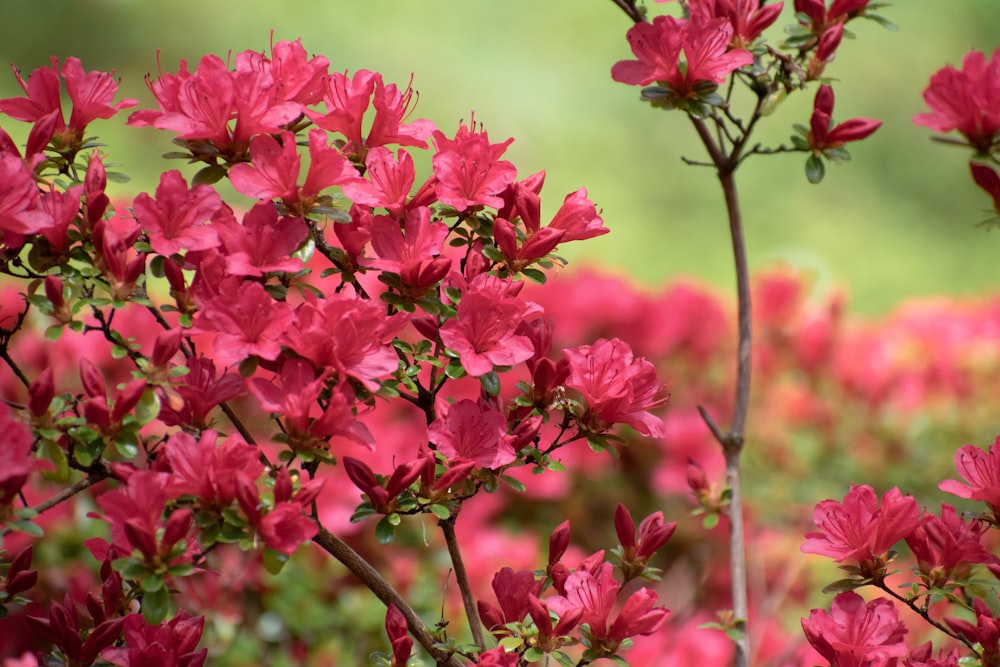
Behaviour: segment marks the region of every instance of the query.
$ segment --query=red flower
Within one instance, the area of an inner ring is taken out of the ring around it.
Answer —
[[[940,517],[932,515],[905,540],[917,559],[920,571],[930,587],[944,587],[956,574],[960,577],[967,576],[971,563],[997,563],[997,558],[990,554],[980,542],[989,525],[979,520],[964,521],[953,506],[942,504]]]
[[[413,640],[409,638],[407,622],[401,611],[394,605],[388,605],[385,620],[385,628],[392,647],[392,660],[389,667],[406,667],[412,651]]]
[[[305,215],[313,205],[317,197],[322,190],[332,186],[359,181],[357,172],[341,154],[328,145],[326,132],[314,128],[309,134],[310,166],[303,186],[298,185],[301,163],[294,135],[289,132],[281,132],[280,141],[270,134],[256,135],[250,142],[251,164],[242,163],[234,165],[228,172],[235,189],[243,194],[262,200],[280,199],[288,210],[295,215]]]
[[[618,538],[623,549],[622,558],[622,568],[627,580],[642,573],[647,563],[670,538],[676,529],[676,522],[665,523],[662,512],[655,512],[644,519],[640,524],[637,539],[635,526],[631,514],[623,504],[619,503],[615,515],[615,527]]]
[[[802,627],[808,641],[830,664],[840,667],[882,667],[895,664],[894,658],[905,656],[909,651],[903,638],[908,633],[905,625],[899,620],[896,608],[888,599],[878,599],[866,604],[860,596],[853,592],[840,593],[833,601],[830,612],[818,609],[812,610],[808,619],[802,619]]]
[[[484,468],[494,469],[508,464],[516,460],[517,455],[510,441],[505,437],[507,430],[506,419],[500,412],[467,399],[463,399],[449,406],[445,415],[438,418],[428,426],[428,440],[438,446],[438,450],[450,459],[470,460]]]
[[[810,131],[808,135],[808,142],[811,149],[816,153],[822,153],[827,150],[839,148],[849,142],[861,140],[875,132],[880,126],[882,121],[865,118],[858,118],[849,120],[834,126],[832,119],[832,115],[834,104],[834,92],[831,86],[822,85],[817,92],[814,102],[814,108],[810,122]]]
[[[158,625],[148,625],[140,614],[131,614],[124,619],[125,646],[121,648],[107,648],[101,654],[102,658],[119,667],[203,667],[207,656],[208,649],[195,650],[201,638],[204,622],[204,617],[192,617],[186,610],[182,610],[169,622]]]
[[[320,128],[342,134],[347,140],[342,152],[356,162],[364,162],[367,152],[370,148],[392,144],[425,147],[427,138],[434,130],[434,125],[428,120],[418,120],[408,123],[404,122],[412,111],[413,92],[410,87],[401,93],[395,84],[385,85],[381,74],[359,69],[351,80],[346,73],[333,73],[324,80],[323,97],[327,110],[325,114],[306,109],[305,114]],[[364,134],[365,115],[374,97],[375,115],[367,135]]]
[[[726,18],[733,29],[732,48],[746,48],[768,27],[776,21],[783,7],[783,1],[763,6],[758,0],[698,0],[690,3],[691,15],[706,21],[715,18]]]
[[[265,470],[258,459],[259,451],[238,437],[230,437],[219,445],[216,431],[210,429],[203,432],[198,440],[184,432],[172,435],[163,451],[171,472],[171,491],[177,495],[192,495],[198,498],[201,507],[207,509],[225,509],[236,499],[237,476],[244,475],[254,480]]]
[[[618,339],[599,339],[594,344],[564,350],[563,354],[569,362],[570,374],[564,385],[579,392],[584,400],[584,412],[579,417],[582,427],[593,433],[602,433],[619,423],[627,424],[646,436],[663,437],[663,421],[648,411],[662,405],[665,400],[653,364],[642,358],[634,358],[630,345]]]
[[[962,635],[970,642],[979,644],[982,651],[980,660],[982,665],[995,665],[1000,664],[1000,624],[987,605],[983,598],[977,596],[973,602],[973,607],[976,614],[976,626],[964,619],[948,618],[944,619],[952,629]]]
[[[494,575],[491,585],[500,607],[480,599],[477,604],[479,613],[484,625],[498,638],[510,635],[510,630],[504,627],[507,623],[520,623],[529,613],[529,597],[538,592],[538,583],[533,572],[524,570],[515,572],[511,567],[504,567]]]
[[[965,445],[956,452],[954,459],[956,468],[967,484],[952,480],[945,480],[938,485],[941,490],[959,497],[984,502],[989,506],[995,517],[1000,515],[1000,435],[990,447],[988,453],[971,445]]]
[[[214,406],[245,394],[243,378],[235,373],[225,372],[217,378],[214,361],[204,357],[188,359],[185,363],[189,370],[188,374],[177,379],[175,384],[170,387],[168,397],[176,396],[176,400],[164,400],[158,418],[166,425],[173,426],[183,425],[196,430],[203,430],[209,428],[208,417]]]
[[[1000,47],[987,60],[983,52],[971,51],[964,57],[961,71],[949,65],[934,74],[922,96],[932,111],[914,116],[914,123],[928,127],[937,132],[949,132],[957,129],[980,154],[989,154],[998,139],[997,135],[1000,130]]]
[[[437,151],[432,160],[434,174],[437,179],[436,191],[439,201],[460,211],[483,205],[499,208],[504,204],[499,195],[516,179],[516,167],[508,161],[499,159],[513,140],[512,138],[498,144],[490,144],[487,131],[474,132],[475,124],[473,119],[471,130],[462,122],[454,139],[447,139],[440,130],[433,133]]]
[[[834,25],[843,23],[850,19],[863,13],[870,0],[835,0],[828,10],[824,0],[795,0],[794,5],[796,14],[802,14],[807,17],[813,34],[817,36],[821,35]]]
[[[89,73],[84,70],[80,60],[74,57],[67,58],[59,71],[58,60],[54,55],[51,59],[51,67],[38,68],[30,75],[27,84],[15,68],[15,75],[19,84],[28,97],[0,99],[0,110],[18,120],[36,123],[46,118],[51,124],[58,148],[69,147],[77,149],[84,138],[86,126],[96,119],[108,119],[121,109],[135,106],[139,101],[132,99],[126,99],[114,104],[113,99],[117,91],[117,84],[110,73],[95,71]],[[64,120],[60,97],[60,74],[65,81],[68,95],[72,105],[68,127]]]
[[[178,252],[183,248],[194,251],[213,248],[219,245],[219,240],[215,227],[209,223],[233,215],[223,203],[220,196],[210,185],[198,185],[189,189],[186,181],[179,171],[171,170],[162,174],[156,193],[155,200],[146,193],[140,193],[133,202],[135,217],[146,233],[153,250],[159,254],[168,256]]]
[[[620,61],[612,67],[612,79],[630,85],[646,85],[655,81],[666,85],[677,98],[685,99],[699,96],[696,84],[700,81],[722,82],[735,70],[753,62],[753,56],[744,49],[728,49],[734,33],[733,27],[727,18],[688,21],[664,15],[655,17],[653,23],[639,22],[628,31],[628,38],[637,60]]]
[[[852,487],[841,503],[834,500],[825,500],[816,505],[813,521],[820,530],[806,534],[807,540],[800,549],[805,553],[814,553],[830,557],[839,562],[849,559],[860,564],[865,576],[879,577],[884,574],[889,552],[894,544],[910,536],[923,521],[920,510],[914,498],[902,495],[898,488],[891,489],[882,496],[881,505],[872,487],[862,485]]]
[[[524,301],[510,293],[511,282],[483,280],[476,282],[462,298],[457,310],[458,318],[445,323],[439,331],[442,342],[449,348],[458,354],[463,367],[472,377],[479,377],[492,371],[495,366],[511,366],[534,357],[534,348],[530,338],[516,332],[521,321],[539,311],[537,304]]]
[[[32,452],[33,436],[25,425],[13,419],[12,413],[5,403],[0,402],[0,430],[3,434],[4,441],[0,449],[0,522],[8,516],[11,504],[17,496],[30,474],[36,467],[36,460]]]
[[[212,345],[216,360],[227,365],[240,362],[252,355],[268,360],[275,360],[281,351],[279,341],[294,320],[294,314],[290,305],[284,302],[275,302],[260,284],[255,282],[242,282],[236,292],[217,296],[203,303],[194,323],[198,330],[217,333]]]
[[[387,315],[383,306],[379,302],[338,293],[321,300],[308,296],[306,302],[295,311],[294,321],[283,326],[281,342],[312,363],[317,369],[330,368],[340,376],[350,376],[360,381],[372,392],[378,389],[378,380],[392,374],[398,367],[398,356],[390,344],[395,335],[408,322],[405,314]]]
[[[990,166],[985,164],[974,162],[970,162],[970,168],[974,180],[977,185],[991,196],[995,213],[1000,217],[1000,175]]]
[[[3,152],[0,156],[0,181],[5,185],[0,191],[0,242],[10,248],[18,248],[23,244],[25,236],[36,233],[51,226],[53,221],[51,215],[39,206],[39,190],[29,166],[17,155]]]
[[[269,272],[295,272],[302,268],[302,259],[290,257],[308,236],[308,227],[302,219],[297,217],[283,217],[279,219],[277,209],[272,201],[256,203],[252,209],[243,216],[242,225],[229,216],[215,223],[215,227],[225,252],[226,271],[231,275],[260,277]]]
[[[369,150],[365,162],[367,179],[348,182],[343,185],[343,193],[355,203],[373,207],[385,207],[392,216],[401,216],[406,199],[415,181],[414,163],[412,156],[403,149],[398,150],[395,158],[390,150],[382,146],[378,146]]]

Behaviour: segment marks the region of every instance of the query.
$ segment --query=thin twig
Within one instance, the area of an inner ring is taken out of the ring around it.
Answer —
[[[646,20],[644,15],[640,9],[635,4],[635,0],[612,0],[612,2],[620,8],[631,19],[636,23],[644,22]]]
[[[478,613],[476,603],[473,597],[469,580],[462,558],[455,531],[455,525],[457,518],[457,512],[447,519],[438,521],[444,535],[461,594],[465,611],[474,641],[481,650],[485,650],[486,646],[482,630],[482,625]]]
[[[71,486],[64,488],[56,494],[46,500],[30,508],[37,514],[40,514],[71,498],[90,487],[107,478],[111,477],[111,473],[106,468],[102,467],[91,471],[88,476],[80,480]],[[11,528],[4,528],[0,530],[0,537],[13,531]]]
[[[745,627],[749,612],[743,515],[742,490],[740,471],[740,457],[744,443],[744,432],[749,403],[752,340],[751,307],[748,264],[739,203],[733,172],[739,161],[739,149],[745,143],[746,134],[731,154],[726,155],[713,139],[703,120],[692,117],[692,121],[716,168],[724,194],[729,222],[737,282],[738,310],[738,326],[737,377],[733,415],[729,430],[725,434],[709,419],[707,423],[722,447],[726,464],[727,485],[730,490],[730,559],[732,600],[734,617],[744,625],[736,644],[737,649],[735,663],[736,667],[748,667],[750,651],[749,633]],[[754,123],[753,118],[748,126],[748,131]],[[703,417],[707,416],[707,411],[701,410]]]
[[[320,525],[318,534],[312,540],[340,562],[369,588],[375,596],[387,606],[392,605],[396,606],[406,619],[410,633],[416,640],[436,661],[438,665],[449,667],[463,667],[458,659],[437,647],[435,638],[431,634],[427,627],[412,608],[400,595],[381,575],[376,569],[347,544]]]

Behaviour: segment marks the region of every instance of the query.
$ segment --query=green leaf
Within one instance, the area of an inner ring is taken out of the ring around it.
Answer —
[[[135,458],[138,454],[139,450],[138,445],[133,433],[129,432],[121,432],[115,439],[115,450],[123,457],[130,460]]]
[[[139,425],[145,425],[151,423],[158,415],[160,411],[161,405],[159,397],[150,387],[147,387],[135,408],[135,415]]]
[[[43,470],[42,474],[45,478],[58,483],[64,483],[68,481],[69,477],[69,469],[68,460],[64,451],[58,444],[50,440],[46,440],[41,443],[39,447],[39,456],[53,463],[56,469],[51,471]]]
[[[545,284],[547,279],[546,274],[541,270],[529,267],[521,270],[521,274],[532,281],[538,284]]]
[[[42,528],[36,524],[24,519],[19,519],[8,522],[8,526],[18,531],[34,537],[44,537],[44,532]]]
[[[258,357],[252,356],[245,359],[239,364],[238,371],[241,377],[248,378],[252,376],[256,370],[258,365]]]
[[[887,30],[895,32],[899,29],[898,25],[887,19],[879,15],[864,13],[863,17],[873,21],[877,23]]]
[[[268,547],[263,550],[262,556],[262,560],[266,570],[273,575],[279,574],[287,561],[289,560],[289,556]]]
[[[544,659],[545,653],[541,650],[536,647],[531,647],[525,651],[523,655],[523,659],[529,662],[534,662]]]
[[[118,344],[112,346],[111,353],[112,357],[117,360],[123,358],[128,355],[128,349]]]
[[[500,392],[500,382],[498,374],[494,371],[491,371],[479,377],[480,383],[489,396],[498,396]]]
[[[605,658],[609,660],[622,667],[630,667],[628,662],[622,657],[617,655],[608,656]]]
[[[401,518],[399,514],[394,512],[394,513],[390,514],[386,516],[386,520],[393,526],[399,526],[401,522]]]
[[[434,514],[438,519],[443,520],[450,518],[451,514],[450,510],[446,506],[439,504],[434,504],[429,507],[432,514]]]
[[[503,647],[508,653],[516,650],[523,644],[523,640],[521,637],[513,636],[509,636],[500,640],[499,645]]]
[[[517,491],[521,493],[527,492],[525,485],[518,480],[510,476],[506,475],[502,475],[501,478],[510,486]]]
[[[45,328],[45,338],[49,341],[55,342],[61,338],[63,331],[63,325],[53,325]]]
[[[151,574],[151,575],[144,577],[141,581],[140,585],[144,593],[154,593],[164,588],[164,584],[165,584],[163,576],[158,574]]]
[[[445,368],[445,372],[446,376],[452,379],[458,379],[463,377],[467,374],[464,368],[457,359],[449,363]]]
[[[112,171],[106,171],[107,180],[115,183],[124,184],[131,182],[131,177],[126,174],[120,172]]]
[[[375,533],[377,541],[381,544],[389,544],[394,540],[395,532],[395,528],[390,522],[387,517],[383,517],[376,526]]]
[[[703,528],[709,530],[713,529],[718,525],[720,518],[718,513],[714,512],[705,516],[702,522]]]
[[[170,602],[169,592],[164,586],[159,589],[154,591],[143,593],[141,601],[141,607],[142,615],[146,622],[151,625],[157,625],[164,621],[169,610]]]
[[[195,572],[196,568],[190,563],[181,563],[176,565],[169,567],[167,571],[171,576],[182,577],[187,576]]]
[[[807,159],[805,168],[806,176],[810,183],[817,184],[821,182],[825,174],[825,167],[821,158],[814,154]]]
[[[214,164],[206,167],[197,172],[192,179],[192,185],[211,185],[221,180],[226,175],[227,171],[223,165]]]
[[[862,579],[849,578],[838,580],[829,584],[822,589],[822,592],[827,593],[839,593],[852,591],[862,586],[866,585],[867,581]]]

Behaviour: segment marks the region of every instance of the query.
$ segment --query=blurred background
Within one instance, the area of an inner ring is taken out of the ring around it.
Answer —
[[[733,279],[723,206],[714,173],[682,164],[680,157],[704,157],[685,116],[652,109],[638,101],[638,89],[613,82],[608,71],[615,61],[632,57],[624,35],[631,22],[609,0],[285,0],[237,0],[146,2],[139,0],[0,0],[0,62],[11,62],[26,73],[48,63],[49,56],[78,56],[86,69],[117,70],[122,96],[139,98],[143,107],[153,106],[143,77],[159,70],[174,72],[183,57],[193,67],[203,54],[268,49],[273,41],[300,38],[308,51],[329,57],[332,70],[372,69],[405,86],[411,75],[421,98],[415,116],[431,119],[448,135],[474,112],[495,141],[516,137],[507,154],[524,175],[546,169],[547,214],[554,213],[564,194],[585,185],[613,233],[565,251],[572,268],[597,265],[652,286],[679,275],[696,277],[728,291]],[[901,27],[892,33],[869,21],[854,21],[857,40],[846,40],[826,74],[837,79],[835,121],[871,116],[886,121],[873,138],[851,147],[853,163],[831,167],[819,187],[805,181],[803,154],[753,158],[738,172],[753,268],[786,261],[848,290],[851,310],[872,314],[886,312],[905,297],[934,294],[972,294],[994,289],[999,277],[996,236],[976,227],[990,201],[969,179],[966,151],[933,143],[929,131],[910,122],[924,107],[921,94],[931,74],[946,63],[957,64],[971,47],[990,53],[998,44],[1000,17],[996,0],[952,0],[947,3],[905,1],[880,11]],[[163,164],[157,157],[170,148],[168,133],[124,127],[124,116],[90,126],[109,144],[110,158],[134,179],[118,189],[123,195],[154,187]],[[788,141],[793,123],[807,123],[814,90],[791,96],[761,128],[760,139],[771,145]],[[0,73],[0,97],[21,95],[13,75]],[[790,2],[769,34],[774,41],[794,18]],[[22,127],[4,127],[19,139]],[[653,13],[667,7],[650,3]]]

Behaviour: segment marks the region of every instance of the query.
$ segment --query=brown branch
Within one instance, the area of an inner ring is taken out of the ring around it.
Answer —
[[[745,425],[749,404],[752,341],[751,306],[748,264],[738,196],[733,172],[739,162],[739,149],[747,138],[737,146],[732,154],[726,155],[715,141],[702,119],[691,118],[716,168],[724,194],[729,222],[737,281],[738,319],[737,379],[733,415],[728,433],[722,432],[704,410],[699,410],[722,447],[726,464],[727,485],[730,490],[730,552],[731,590],[734,617],[744,624],[743,631],[736,643],[736,667],[746,667],[749,663],[750,648],[748,631],[745,626],[748,616],[747,573],[743,519],[742,489],[740,473],[740,456],[743,448]]]
[[[482,625],[472,593],[469,580],[459,547],[455,530],[455,525],[457,518],[457,513],[446,519],[438,522],[443,532],[456,576],[471,632],[474,640],[481,650],[485,650],[486,646],[482,630]]]
[[[347,544],[320,525],[318,534],[312,540],[340,562],[369,588],[376,597],[387,606],[392,605],[396,606],[406,619],[410,633],[423,648],[434,658],[438,665],[448,667],[462,667],[462,663],[455,657],[437,647],[436,640],[423,622],[412,608],[400,595],[381,575],[376,569]]]
[[[611,0],[616,5],[631,19],[636,23],[647,21],[643,12],[636,5],[634,0]]]
[[[30,508],[36,514],[40,514],[48,510],[69,499],[105,479],[111,477],[111,473],[104,466],[91,471],[88,476],[80,480],[71,486],[63,489],[56,494],[44,501]],[[4,528],[0,530],[0,536],[10,533],[12,529],[8,528]]]

